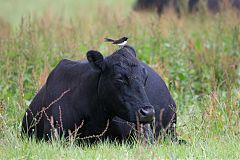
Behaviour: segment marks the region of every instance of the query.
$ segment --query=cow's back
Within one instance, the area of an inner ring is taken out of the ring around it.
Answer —
[[[22,131],[26,133],[30,136],[34,133],[36,137],[40,139],[43,138],[47,128],[46,123],[46,115],[53,115],[54,118],[59,119],[59,106],[62,113],[65,113],[61,116],[66,123],[62,124],[67,128],[71,128],[74,124],[68,122],[73,122],[77,124],[81,121],[77,118],[82,116],[77,113],[74,109],[78,106],[84,105],[85,94],[87,85],[90,80],[94,81],[95,76],[89,64],[86,60],[75,61],[69,60],[64,59],[52,70],[48,77],[46,82],[43,86],[38,92],[35,96],[25,114],[22,123]],[[82,98],[83,100],[79,102],[79,98],[75,98],[82,94]],[[84,109],[82,109],[82,114],[84,114]],[[43,111],[45,107],[47,110]],[[50,106],[51,102],[53,104]],[[61,94],[66,93],[63,95]]]

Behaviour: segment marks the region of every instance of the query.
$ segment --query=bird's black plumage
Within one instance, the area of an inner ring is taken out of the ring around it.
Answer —
[[[105,38],[105,42],[112,42],[112,44],[120,44],[128,40],[128,37],[123,37],[117,40],[114,40],[109,38]]]

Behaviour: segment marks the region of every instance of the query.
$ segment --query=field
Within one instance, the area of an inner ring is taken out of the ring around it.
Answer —
[[[212,15],[202,11],[193,15],[184,13],[179,20],[170,10],[160,18],[152,12],[134,12],[132,8],[133,0],[123,0],[119,1],[109,0],[100,1],[94,0],[85,1],[65,0],[44,0],[38,1],[16,0],[0,1],[0,140],[0,159],[240,159],[240,40],[240,22],[239,17],[235,12],[228,10],[216,15]],[[139,142],[131,146],[127,144],[117,144],[106,142],[89,147],[77,145],[73,142],[55,141],[51,143],[31,141],[20,138],[21,122],[23,116],[34,95],[45,81],[49,73],[62,58],[75,59],[85,58],[86,51],[93,49],[100,50],[105,56],[110,54],[118,48],[103,42],[104,37],[117,38],[123,36],[129,36],[129,44],[135,47],[139,58],[153,67],[164,79],[178,107],[177,112],[178,116],[177,131],[180,138],[187,141],[188,145],[179,145],[166,141],[160,141],[153,145],[147,145]]]

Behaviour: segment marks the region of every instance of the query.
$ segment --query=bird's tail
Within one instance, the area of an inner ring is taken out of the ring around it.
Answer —
[[[104,38],[105,40],[105,42],[114,42],[114,40],[109,38]]]

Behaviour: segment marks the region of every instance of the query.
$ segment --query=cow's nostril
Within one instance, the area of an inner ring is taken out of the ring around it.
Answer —
[[[153,107],[151,106],[146,106],[146,107],[139,109],[139,115],[140,121],[145,122],[151,122],[152,121],[154,116],[155,116],[155,112]]]
[[[144,116],[146,116],[148,113],[148,111],[143,109],[139,109],[141,110],[139,111],[141,115],[142,114]]]
[[[152,106],[147,106],[145,107],[140,109],[140,113],[143,115],[148,116],[146,115],[151,115],[155,114],[154,107]]]

